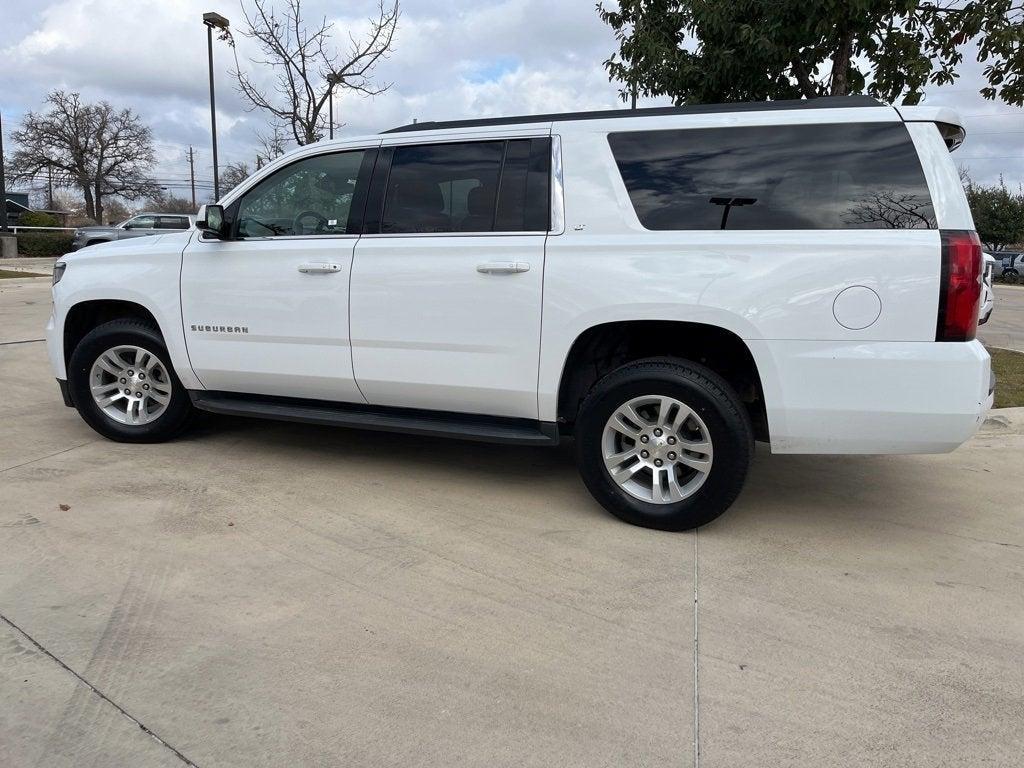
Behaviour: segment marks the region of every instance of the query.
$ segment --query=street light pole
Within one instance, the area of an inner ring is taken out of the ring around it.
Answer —
[[[342,81],[335,73],[332,73],[327,76],[327,81],[329,88],[328,100],[329,106],[329,138],[334,139],[334,120],[333,97],[334,88]]]
[[[208,51],[211,118],[213,174],[214,186],[214,197],[216,201],[220,198],[219,188],[219,178],[216,123],[214,74],[213,63],[213,31],[215,27],[226,31],[230,25],[228,19],[214,12],[203,13],[203,23],[207,26],[208,34]]]

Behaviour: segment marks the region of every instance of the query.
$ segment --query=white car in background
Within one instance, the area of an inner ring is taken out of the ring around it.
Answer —
[[[986,323],[989,319],[994,308],[993,274],[998,262],[989,252],[983,252],[983,273],[982,293],[979,311],[979,325]]]

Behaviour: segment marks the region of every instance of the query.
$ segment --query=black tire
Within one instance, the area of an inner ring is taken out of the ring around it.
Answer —
[[[634,525],[668,531],[680,531],[696,528],[716,518],[729,508],[741,491],[753,456],[753,431],[748,414],[736,394],[726,381],[706,367],[689,361],[672,359],[651,359],[627,364],[610,373],[596,383],[581,405],[575,428],[577,464],[585,485],[598,502],[615,516]],[[703,484],[690,496],[672,503],[655,503],[634,497],[615,482],[605,465],[602,440],[606,423],[619,407],[632,399],[648,395],[668,396],[685,404],[702,420],[712,443],[713,456]]]
[[[166,441],[181,433],[193,420],[195,412],[189,396],[174,371],[166,347],[158,330],[150,324],[136,319],[118,319],[103,324],[91,330],[78,344],[72,352],[68,367],[68,382],[74,403],[80,415],[96,432],[114,441],[136,443],[150,443]],[[119,345],[131,345],[139,347],[158,357],[170,378],[171,388],[170,400],[163,412],[148,423],[132,425],[118,422],[106,414],[94,400],[90,386],[90,372],[98,357],[109,349]]]

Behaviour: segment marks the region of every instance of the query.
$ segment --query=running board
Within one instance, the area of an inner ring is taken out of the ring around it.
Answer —
[[[491,417],[469,414],[339,403],[327,401],[241,394],[226,392],[189,390],[194,407],[212,413],[296,422],[445,437],[484,442],[533,445],[558,445],[560,437],[557,423],[522,419]]]

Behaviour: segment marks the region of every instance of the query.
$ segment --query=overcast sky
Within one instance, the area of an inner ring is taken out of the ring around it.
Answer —
[[[394,54],[377,69],[377,80],[395,84],[385,94],[371,98],[347,97],[336,101],[341,136],[372,133],[411,121],[619,107],[616,86],[608,82],[601,63],[615,47],[611,31],[597,19],[593,0],[404,0]],[[0,96],[6,148],[10,151],[9,135],[26,110],[40,108],[46,91],[58,88],[80,91],[86,99],[104,99],[119,107],[132,107],[152,128],[160,161],[154,175],[182,185],[188,176],[186,152],[190,144],[197,148],[197,178],[211,180],[206,36],[201,13],[213,9],[237,23],[241,19],[238,3],[228,0],[0,0],[0,58],[5,64]],[[978,181],[994,182],[1001,173],[1014,188],[1024,181],[1024,111],[979,97],[981,65],[968,59],[955,85],[929,90],[925,104],[955,106],[965,119],[969,138],[953,157]],[[256,148],[255,132],[266,130],[266,117],[246,110],[227,71],[234,65],[228,46],[215,40],[220,165],[235,161],[251,162]],[[304,11],[310,22],[325,16],[334,21],[338,45],[346,44],[345,31],[364,29],[376,0],[305,0]]]

